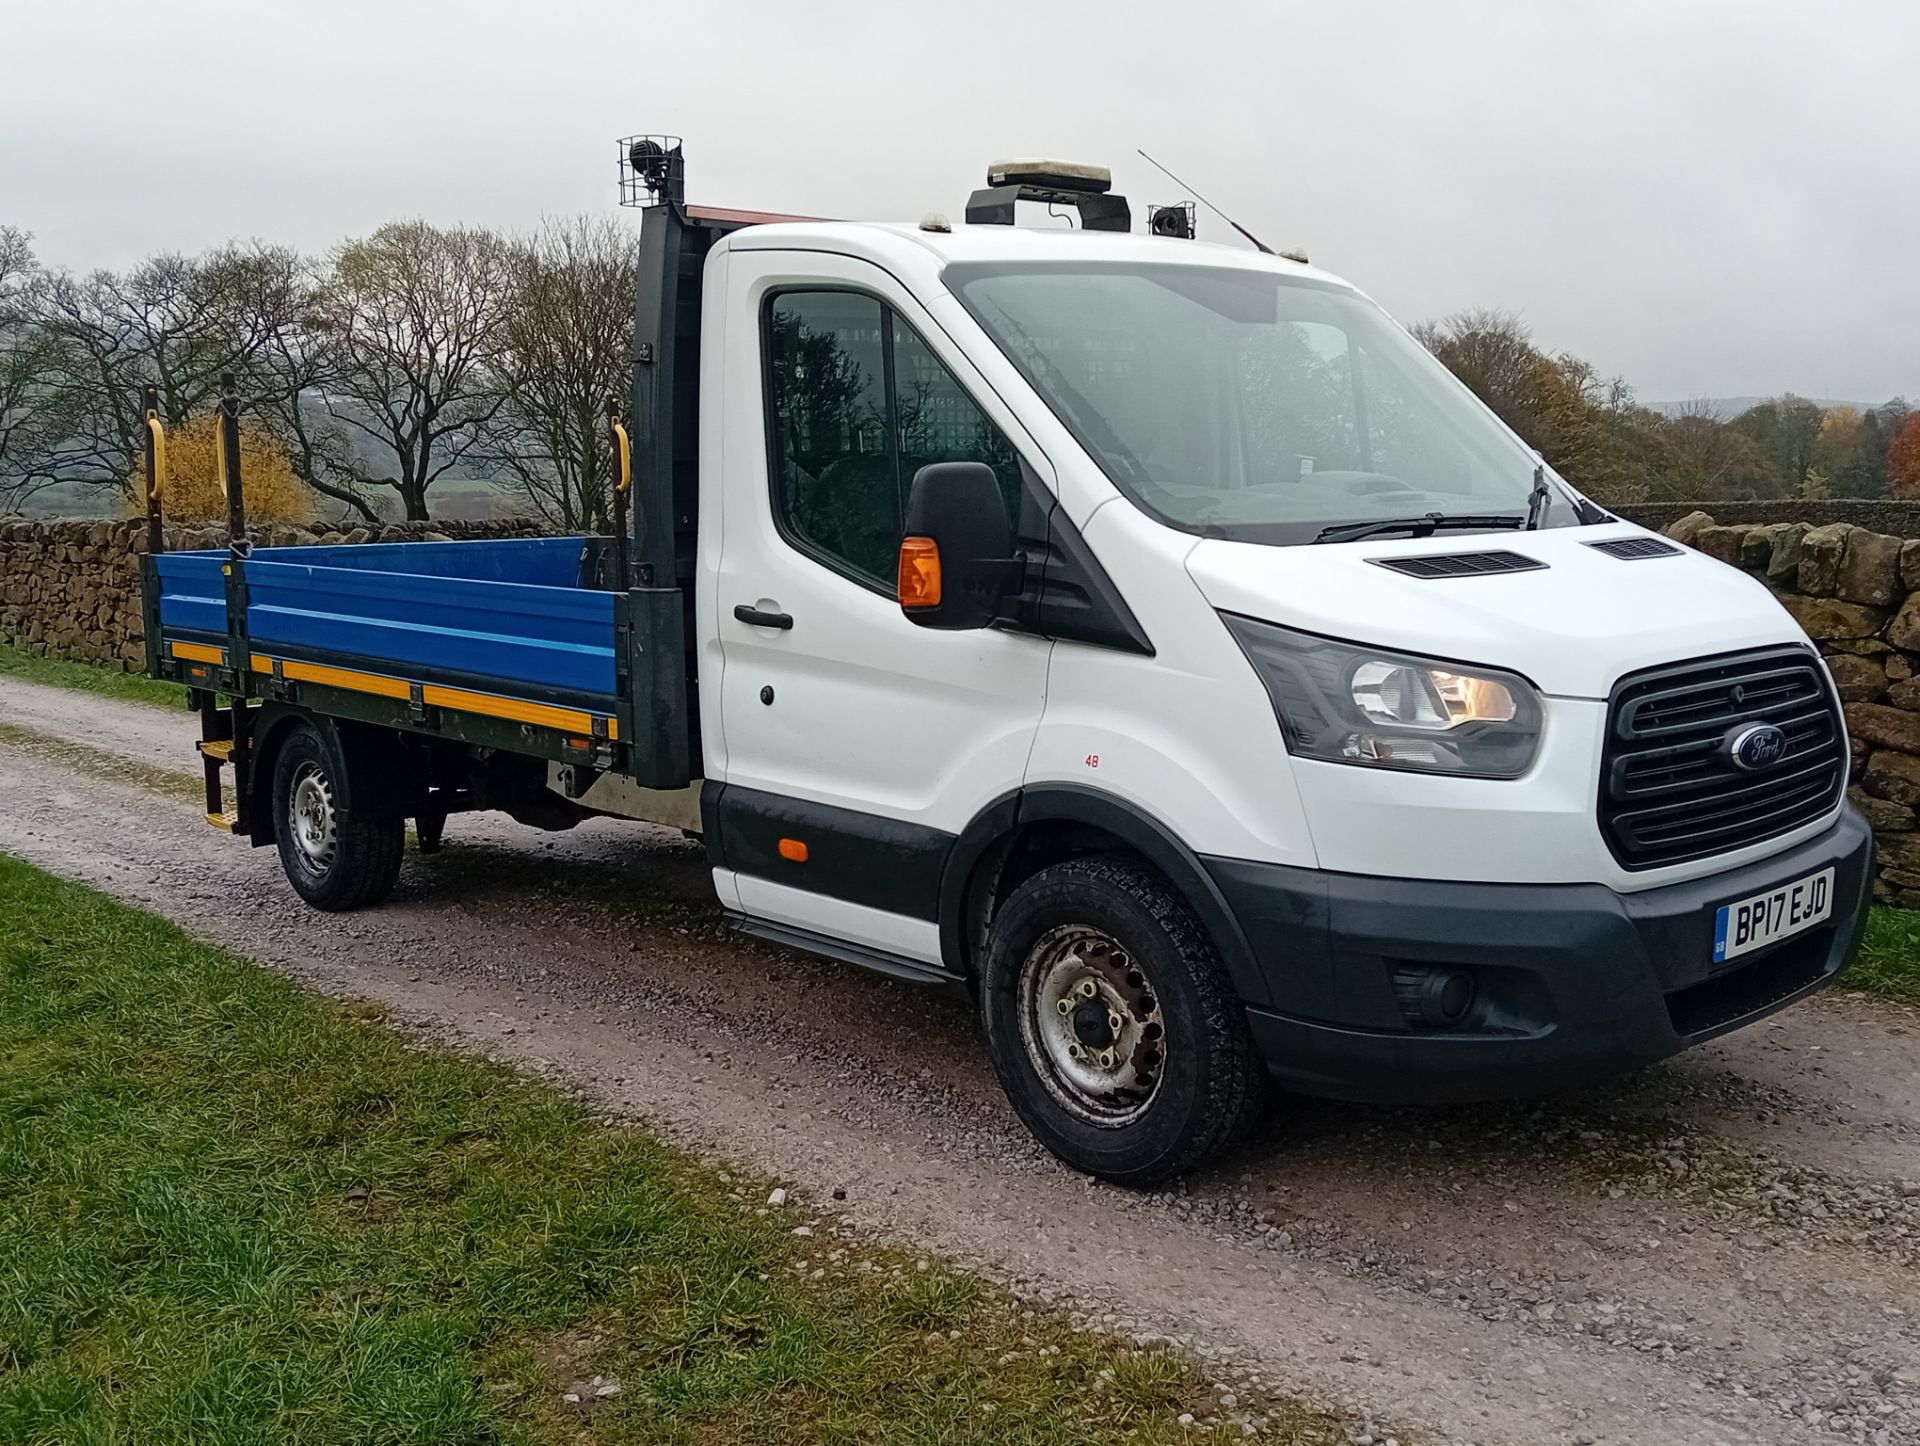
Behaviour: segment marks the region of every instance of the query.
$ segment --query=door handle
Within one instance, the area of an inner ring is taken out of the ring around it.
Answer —
[[[764,611],[747,604],[735,605],[733,612],[736,619],[748,625],[789,631],[793,626],[793,620],[790,614],[784,612]]]

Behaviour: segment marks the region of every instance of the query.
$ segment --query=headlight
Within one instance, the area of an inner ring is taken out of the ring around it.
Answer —
[[[1466,669],[1454,664],[1319,637],[1224,613],[1222,617],[1263,681],[1273,702],[1289,751],[1300,756],[1348,764],[1505,779],[1525,773],[1538,751],[1543,706],[1536,688],[1515,674],[1489,669]]]

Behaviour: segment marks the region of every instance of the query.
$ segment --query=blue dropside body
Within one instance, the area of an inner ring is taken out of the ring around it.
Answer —
[[[255,650],[306,661],[448,681],[509,695],[578,695],[583,702],[611,703],[615,693],[615,594],[582,585],[586,538],[564,538],[257,548],[247,562],[249,640]],[[199,635],[218,642],[227,632],[223,550],[164,554],[155,561],[161,583],[160,622],[166,636]]]

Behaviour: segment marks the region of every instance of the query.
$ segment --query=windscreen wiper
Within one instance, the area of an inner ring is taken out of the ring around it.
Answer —
[[[1440,530],[1469,530],[1520,529],[1526,524],[1526,517],[1514,514],[1452,515],[1435,512],[1416,517],[1331,525],[1321,530],[1314,539],[1317,544],[1358,540],[1371,536],[1402,532],[1414,537],[1427,537]]]
[[[1541,525],[1552,502],[1552,493],[1545,480],[1544,465],[1535,467],[1532,489],[1529,495],[1524,530],[1537,530]]]

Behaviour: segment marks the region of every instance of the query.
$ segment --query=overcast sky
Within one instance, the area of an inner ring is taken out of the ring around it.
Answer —
[[[399,215],[525,229],[544,215],[611,209],[617,135],[667,129],[686,137],[690,200],[856,218],[915,219],[932,208],[958,215],[991,158],[1040,155],[1110,164],[1136,208],[1185,197],[1133,155],[1143,145],[1276,248],[1302,246],[1409,322],[1481,305],[1520,312],[1544,347],[1582,354],[1650,400],[1782,392],[1868,401],[1920,394],[1920,6],[1904,0],[1155,0],[1079,5],[1033,0],[623,0],[0,0],[0,219],[32,231],[44,261],[84,268],[254,236],[317,250]],[[1202,237],[1234,239],[1209,216]]]

